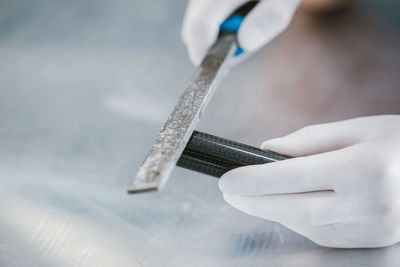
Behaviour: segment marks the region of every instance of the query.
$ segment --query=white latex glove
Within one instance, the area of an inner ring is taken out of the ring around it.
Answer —
[[[323,246],[346,248],[379,247],[391,245],[400,241],[400,115],[383,115],[385,116],[364,117],[343,121],[306,127],[284,137],[267,141],[262,144],[262,149],[275,151],[282,154],[297,157],[279,162],[238,168],[227,173],[220,179],[219,186],[227,202],[232,206],[251,215],[278,222]]]
[[[182,30],[182,39],[187,46],[189,55],[192,62],[196,65],[200,64],[206,52],[215,42],[218,35],[220,25],[236,9],[249,0],[190,0],[188,4],[184,19]],[[257,50],[275,37],[285,29],[289,23],[300,1],[301,0],[261,0],[259,4],[246,16],[238,32],[238,41],[240,45],[244,50],[246,55]]]

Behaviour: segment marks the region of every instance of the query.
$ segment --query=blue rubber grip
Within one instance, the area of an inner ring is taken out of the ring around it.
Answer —
[[[220,30],[228,30],[237,33],[239,29],[242,22],[243,22],[244,18],[243,16],[235,15],[233,15],[224,21],[220,26]]]
[[[223,22],[220,26],[220,31],[227,30],[225,31],[230,31],[236,33],[237,33],[239,29],[242,22],[243,22],[244,18],[243,16],[235,15],[233,15]],[[243,53],[244,51],[239,45],[234,55],[235,56],[237,56]]]

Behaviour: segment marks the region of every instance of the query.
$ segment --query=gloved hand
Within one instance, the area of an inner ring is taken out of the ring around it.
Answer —
[[[344,248],[377,247],[389,246],[400,241],[400,115],[385,115],[381,116],[365,117],[343,121],[306,127],[284,137],[270,140],[263,143],[262,148],[295,157],[284,161],[238,168],[227,173],[219,180],[219,186],[226,201],[232,206],[251,215],[278,222],[323,246]]]
[[[191,61],[196,65],[200,64],[206,52],[215,42],[218,35],[220,24],[236,9],[249,0],[190,0],[185,14],[182,31],[182,38],[187,47]],[[244,50],[246,55],[257,50],[275,37],[285,29],[289,23],[300,1],[301,0],[261,0],[259,4],[246,16],[238,32],[238,41],[240,45]]]

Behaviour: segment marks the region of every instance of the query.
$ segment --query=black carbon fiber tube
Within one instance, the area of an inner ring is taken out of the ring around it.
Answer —
[[[278,161],[290,158],[290,157],[282,155],[269,151],[264,151],[260,149],[236,142],[200,132],[194,131],[179,160],[178,161],[177,166],[217,177],[221,177],[226,172],[232,169],[243,166],[267,163]]]

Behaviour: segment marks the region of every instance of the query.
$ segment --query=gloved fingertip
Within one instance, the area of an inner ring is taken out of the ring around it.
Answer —
[[[236,192],[237,190],[237,180],[242,176],[241,172],[242,174],[241,168],[237,168],[227,172],[223,175],[221,177],[219,180],[218,185],[221,192],[225,193],[229,193],[231,194]]]
[[[199,59],[193,59],[192,62],[192,64],[196,67],[200,66],[201,62],[201,60]]]
[[[275,149],[278,149],[284,145],[284,138],[275,138],[263,142],[260,147],[263,150],[270,150],[275,151]]]
[[[231,194],[227,193],[224,193],[222,194],[225,201],[229,203],[231,198]]]
[[[229,172],[221,176],[218,182],[218,186],[220,191],[224,193],[230,191],[231,184],[229,180]]]
[[[194,51],[189,49],[188,54],[189,54],[189,58],[192,63],[195,67],[198,67],[201,63],[201,57],[198,52],[194,52]]]
[[[225,201],[226,202],[231,206],[235,208],[239,209],[240,205],[240,201],[241,197],[237,195],[228,193],[223,193],[223,197]]]

